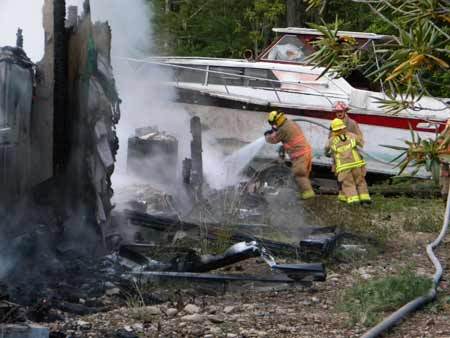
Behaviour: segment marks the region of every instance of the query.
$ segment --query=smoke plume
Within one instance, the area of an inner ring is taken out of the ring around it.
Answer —
[[[90,0],[93,21],[108,21],[112,30],[112,45],[113,67],[119,93],[122,100],[122,117],[117,130],[120,143],[116,173],[113,178],[114,186],[120,183],[127,184],[129,176],[122,182],[126,171],[127,141],[129,137],[133,135],[136,128],[147,126],[157,126],[160,130],[166,131],[179,139],[179,159],[189,156],[191,135],[189,129],[189,115],[180,104],[175,104],[176,93],[173,88],[164,84],[171,80],[172,74],[170,69],[139,63],[134,63],[124,59],[144,59],[150,56],[154,56],[152,23],[152,12],[148,1],[142,0]],[[22,27],[24,36],[24,49],[33,61],[37,62],[42,58],[44,47],[44,34],[42,26],[42,7],[45,0],[0,0],[0,45],[15,45],[17,28]],[[212,137],[204,133],[204,169],[206,178],[215,187],[223,186],[226,182],[222,182],[223,178],[220,168],[223,156],[214,150]],[[78,6],[81,15],[84,0],[66,0],[67,6],[73,5]],[[152,179],[158,178],[153,175]]]

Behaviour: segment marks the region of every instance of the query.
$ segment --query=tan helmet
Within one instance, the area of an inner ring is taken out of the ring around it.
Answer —
[[[345,102],[339,101],[335,103],[334,107],[334,111],[337,112],[345,112],[349,110],[349,107]]]

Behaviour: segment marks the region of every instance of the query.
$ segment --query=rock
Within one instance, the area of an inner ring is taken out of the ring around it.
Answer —
[[[235,334],[231,333],[227,333],[226,337],[229,338],[236,338],[239,337]]]
[[[131,332],[127,332],[127,331],[123,329],[119,329],[121,330],[116,331],[113,337],[116,338],[140,338],[137,335]]]
[[[372,269],[369,267],[362,267],[358,269],[357,272],[361,277],[362,279],[367,280],[373,277],[372,276],[369,272],[371,272]]]
[[[312,297],[311,300],[313,303],[318,303],[321,301],[316,297]]]
[[[214,314],[218,312],[219,311],[219,307],[217,306],[215,306],[211,305],[213,306],[208,306],[206,309],[206,311],[210,314]]]
[[[143,332],[144,328],[143,324],[139,323],[136,323],[132,325],[132,329],[137,332]]]
[[[361,276],[362,279],[367,280],[371,278],[372,276],[370,274],[366,273],[362,273]]]
[[[209,320],[213,323],[219,324],[217,323],[223,323],[225,320],[225,318],[219,315],[208,315],[207,318]]]
[[[184,307],[184,311],[190,314],[195,314],[200,312],[200,308],[197,306],[193,304],[189,304]]]
[[[255,309],[255,304],[245,304],[244,303],[243,308],[245,311],[250,311]]]
[[[76,323],[78,327],[82,330],[88,330],[93,326],[90,323],[82,320],[78,320]]]
[[[110,289],[117,287],[112,283],[110,281],[106,281],[104,284],[105,288]]]
[[[105,294],[109,296],[111,296],[120,294],[120,289],[118,288],[114,288],[106,290]]]
[[[161,311],[159,307],[157,306],[149,306],[145,307],[145,312],[148,314],[153,315],[157,315],[161,314]]]
[[[232,313],[235,309],[235,307],[233,306],[226,306],[223,311],[224,313],[228,314]]]
[[[175,308],[169,308],[166,312],[167,316],[169,317],[173,317],[177,315],[178,314],[178,310]]]
[[[211,334],[215,335],[216,336],[220,336],[222,333],[222,329],[219,327],[211,327],[209,330]]]
[[[186,316],[181,317],[182,322],[183,321],[194,322],[200,322],[205,320],[205,316],[197,313],[197,314],[186,315]]]

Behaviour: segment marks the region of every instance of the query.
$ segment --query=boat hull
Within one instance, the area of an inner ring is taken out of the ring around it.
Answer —
[[[182,103],[184,109],[188,111],[190,115],[200,117],[208,138],[213,140],[217,150],[221,151],[224,155],[232,153],[244,145],[252,142],[263,135],[264,131],[269,128],[266,119],[268,109],[266,111],[242,109],[200,104]],[[435,137],[435,130],[431,131],[421,130],[420,126],[423,121],[411,119],[411,120],[393,117],[373,116],[365,114],[349,114],[358,121],[365,138],[364,150],[368,171],[394,175],[398,173],[398,169],[391,161],[399,155],[398,151],[384,147],[383,145],[405,146],[405,141],[411,139],[411,132],[408,125],[415,126],[415,130],[424,139]],[[329,133],[328,128],[334,115],[329,112],[300,112],[286,115],[291,119],[300,119],[299,123],[312,146],[314,155],[313,162],[318,165],[330,165],[330,159],[324,155],[324,148],[327,142]],[[277,157],[277,146],[267,144],[257,156],[261,159],[273,159]],[[390,123],[393,127],[387,126],[386,123]]]

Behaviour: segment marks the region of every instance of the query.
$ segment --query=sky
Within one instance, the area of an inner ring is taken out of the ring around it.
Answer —
[[[0,46],[10,45],[15,46],[16,42],[16,36],[17,28],[19,27],[23,29],[24,39],[24,48],[30,58],[35,62],[39,61],[42,58],[44,45],[44,34],[42,26],[42,12],[43,0],[0,0]]]

